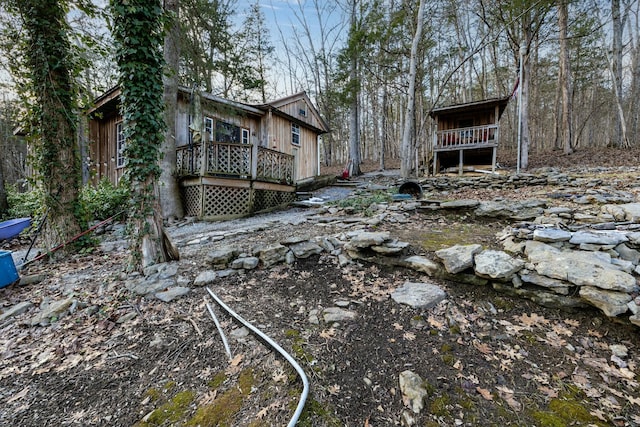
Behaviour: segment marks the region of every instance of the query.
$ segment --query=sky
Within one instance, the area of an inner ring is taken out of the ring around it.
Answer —
[[[251,5],[257,2],[260,6],[265,17],[270,33],[270,40],[275,49],[277,60],[272,73],[272,80],[275,85],[275,90],[280,97],[302,90],[310,91],[310,88],[297,86],[288,77],[290,73],[287,64],[287,51],[311,51],[312,42],[316,51],[320,45],[321,33],[321,28],[324,24],[327,39],[340,38],[344,36],[344,31],[340,32],[342,20],[344,16],[338,0],[237,0],[236,8],[238,26],[243,20]],[[309,31],[309,37],[298,37],[298,35],[303,34],[304,26],[304,21]]]

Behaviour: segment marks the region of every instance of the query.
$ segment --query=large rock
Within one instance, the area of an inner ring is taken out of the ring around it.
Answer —
[[[277,243],[269,245],[260,247],[254,249],[254,253],[259,257],[265,267],[268,267],[285,261],[286,255],[289,250],[286,246]]]
[[[481,202],[474,212],[478,216],[484,217],[507,218],[518,220],[524,220],[533,219],[542,214],[546,205],[544,201],[532,200],[519,202],[511,200],[503,200],[495,201],[491,201]]]
[[[512,276],[524,267],[524,263],[522,260],[514,258],[505,252],[493,250],[485,250],[475,256],[474,261],[476,274],[482,277],[500,280],[510,279]]]
[[[198,274],[198,275],[194,280],[194,286],[200,287],[209,285],[213,283],[219,275],[215,271],[211,270],[207,270]]]
[[[348,249],[361,249],[368,248],[375,245],[376,246],[382,245],[386,241],[390,240],[390,232],[361,232],[353,236],[350,240],[345,247]]]
[[[545,242],[556,242],[567,241],[571,239],[572,233],[564,230],[553,228],[542,228],[534,230],[533,235],[533,239],[538,241]]]
[[[628,239],[625,232],[606,230],[608,231],[586,230],[581,230],[574,233],[569,241],[572,244],[578,245],[583,244],[608,245],[618,245],[628,241]]]
[[[601,252],[569,251],[562,251],[539,242],[527,242],[526,251],[530,262],[534,264],[536,272],[541,275],[569,282],[578,286],[592,286],[607,290],[618,291],[630,293],[638,289],[635,278],[631,275],[620,270],[611,264],[609,255]]]
[[[243,269],[248,270],[255,269],[259,264],[259,258],[255,257],[244,257],[233,260],[230,264],[230,268],[235,269]]]
[[[521,270],[519,274],[520,279],[525,283],[529,283],[552,290],[552,291],[562,295],[569,295],[569,288],[570,284],[564,281],[540,275],[534,271],[525,270]]]
[[[414,270],[422,272],[427,274],[431,276],[435,275],[440,269],[439,265],[433,261],[425,257],[416,255],[405,259],[399,264],[405,266]]]
[[[436,251],[435,254],[443,263],[447,272],[454,274],[459,273],[465,270],[473,267],[473,259],[475,255],[481,252],[482,248],[481,244],[474,244],[470,245],[458,245],[448,248]]]
[[[207,262],[216,267],[226,267],[229,262],[239,254],[239,252],[237,249],[230,247],[226,246],[217,249],[207,254]]]
[[[587,301],[592,305],[600,309],[609,317],[613,317],[627,312],[628,308],[627,304],[632,300],[631,296],[627,294],[618,292],[602,290],[591,286],[584,286],[580,288],[579,296]]]
[[[640,262],[640,251],[630,248],[624,243],[615,247],[614,249],[619,255],[621,259],[629,261],[635,265],[638,265]]]
[[[627,204],[605,205],[601,206],[601,211],[605,213],[609,213],[614,215],[615,219],[619,221],[628,221],[637,222],[640,218],[640,203],[625,203]]]
[[[304,241],[297,243],[293,244],[289,247],[295,256],[296,258],[300,258],[304,259],[308,258],[313,255],[316,255],[322,253],[323,249],[322,247],[315,243],[310,241]]]
[[[170,302],[179,297],[185,295],[190,292],[190,288],[177,286],[168,289],[165,291],[156,293],[154,296],[164,302]]]
[[[402,286],[396,289],[391,295],[391,297],[395,302],[408,305],[413,308],[426,309],[433,307],[445,299],[446,295],[444,291],[439,287],[433,284],[423,283],[405,282]]]

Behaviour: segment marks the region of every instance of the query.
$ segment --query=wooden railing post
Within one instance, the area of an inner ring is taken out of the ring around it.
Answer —
[[[259,150],[258,144],[252,144],[251,147],[250,169],[251,180],[255,180],[257,177],[258,154],[258,148]]]

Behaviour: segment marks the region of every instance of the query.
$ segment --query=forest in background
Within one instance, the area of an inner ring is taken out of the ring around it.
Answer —
[[[428,153],[434,125],[428,114],[433,107],[509,95],[517,85],[521,52],[525,77],[519,87],[526,106],[527,149],[534,152],[560,149],[567,152],[584,147],[612,146],[621,147],[637,146],[640,91],[640,3],[636,0],[516,0],[512,1],[460,0],[312,0],[289,3],[267,2],[242,3],[236,0],[179,0],[179,83],[243,102],[261,102],[305,90],[316,103],[333,131],[324,137],[324,165],[344,164],[356,151],[360,158],[375,161],[384,167],[384,158],[400,158],[403,137],[424,157]],[[74,75],[81,89],[80,109],[90,108],[92,99],[117,83],[111,32],[112,21],[104,2],[70,1],[66,7],[75,62]],[[2,74],[3,96],[0,111],[1,176],[11,184],[24,177],[26,154],[24,143],[13,133],[21,127],[23,97],[19,46],[20,23],[2,7]],[[501,120],[502,150],[516,150],[517,111],[515,98]],[[415,98],[410,102],[410,70],[413,42],[421,5],[422,30],[415,51]],[[411,111],[414,126],[406,127],[407,111]]]

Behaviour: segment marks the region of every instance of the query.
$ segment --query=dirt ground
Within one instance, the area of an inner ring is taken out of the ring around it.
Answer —
[[[361,263],[340,266],[336,258],[327,254],[285,265],[253,270],[242,275],[219,278],[211,289],[230,307],[274,340],[297,360],[310,380],[310,392],[298,426],[396,426],[411,413],[403,401],[398,378],[405,369],[419,374],[428,393],[421,413],[411,415],[416,426],[640,426],[640,336],[638,328],[609,319],[596,310],[563,311],[536,306],[532,302],[499,294],[489,288],[434,280],[413,271]],[[211,304],[230,343],[230,359],[205,304],[212,303],[204,288],[193,288],[191,293],[170,303],[136,296],[124,289],[123,260],[126,254],[96,252],[73,256],[55,264],[38,263],[29,267],[28,274],[44,274],[46,279],[37,284],[0,289],[0,309],[28,300],[36,305],[73,293],[79,303],[73,311],[45,326],[27,326],[34,309],[0,324],[0,425],[15,426],[199,426],[286,426],[294,412],[303,386],[293,369],[263,341],[245,330],[215,304]],[[416,211],[406,223],[382,223],[380,229],[410,243],[412,252],[429,256],[439,247],[434,234],[471,226],[475,240],[458,243],[496,244],[491,237],[507,223],[475,220],[463,215]],[[330,235],[343,231],[332,226],[286,223],[281,212],[275,217],[260,217],[266,224],[252,233],[228,237],[223,241],[181,247],[180,276],[190,280],[207,267],[206,255],[221,244],[235,244],[248,249],[259,243],[279,241],[292,236]],[[579,152],[566,158],[552,153],[531,157],[531,167],[551,166],[594,173],[593,167],[637,166],[640,150]],[[430,310],[417,310],[392,302],[389,293],[407,281],[435,282],[446,291],[447,300]],[[356,311],[357,319],[338,323],[309,322],[311,312],[336,305]],[[500,192],[501,197],[527,198],[526,189],[514,194]],[[362,170],[374,171],[377,165],[367,161]],[[493,198],[492,192],[476,192],[476,197]],[[509,168],[511,158],[504,154],[500,163]],[[620,344],[626,348],[627,355],[620,354]],[[290,215],[305,215],[294,208]],[[24,248],[24,240],[11,249]],[[636,177],[627,176],[629,187]]]

